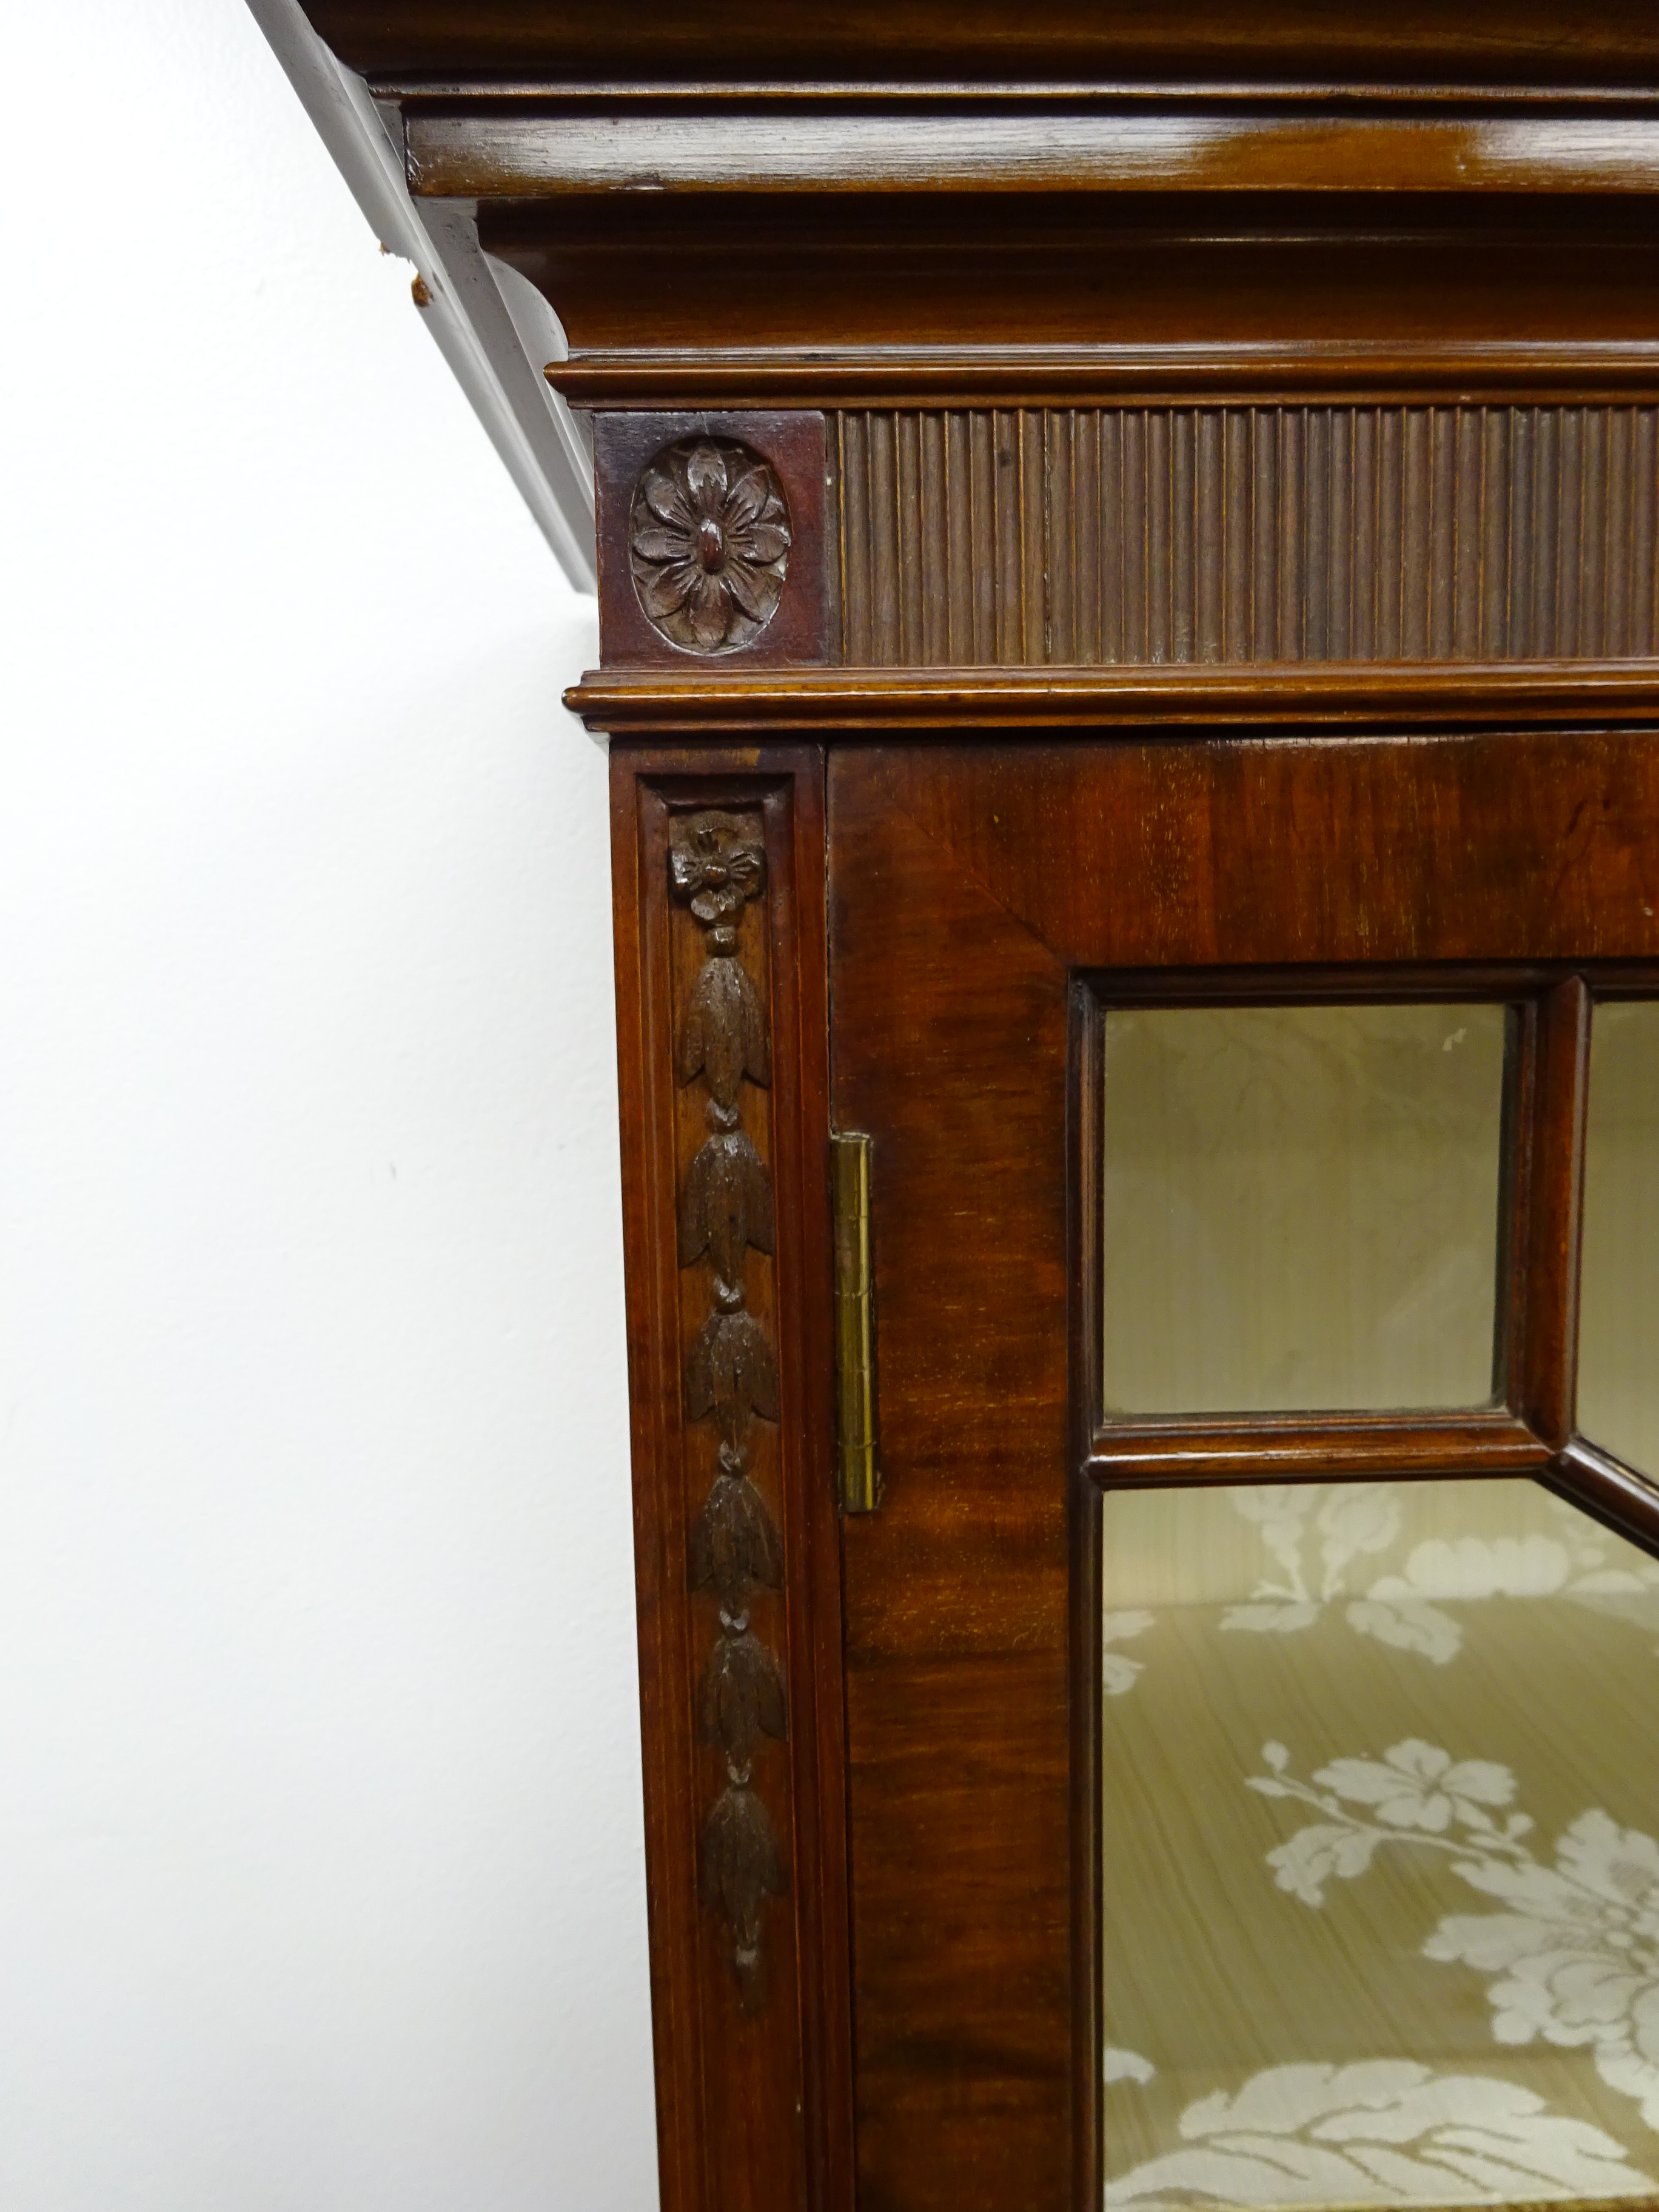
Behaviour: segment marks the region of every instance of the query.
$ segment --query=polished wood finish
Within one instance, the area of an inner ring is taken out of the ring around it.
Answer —
[[[618,1012],[647,1844],[663,2198],[677,2212],[772,2212],[782,2203],[837,2212],[848,2203],[849,2100],[839,1585],[831,1446],[828,1204],[822,1165],[827,1071],[823,938],[823,755],[811,747],[720,761],[617,747],[612,762]],[[676,1073],[676,1033],[704,954],[696,919],[671,896],[670,857],[677,824],[712,812],[754,828],[765,857],[766,892],[740,909],[741,955],[769,1030],[769,1082],[741,1081],[742,1124],[773,1172],[776,1259],[750,1249],[744,1271],[748,1307],[776,1349],[778,1419],[747,1425],[748,1473],[781,1540],[780,1588],[752,1592],[754,1632],[781,1658],[788,1711],[788,1740],[757,1753],[756,1782],[779,1840],[786,1894],[764,1906],[764,2002],[735,1971],[729,1920],[700,1897],[708,1814],[727,1781],[723,1750],[699,1734],[700,1688],[721,1631],[712,1596],[694,1589],[696,1522],[719,1472],[718,1439],[686,1382],[687,1358],[708,1315],[709,1263],[699,1254],[684,1267],[677,1199],[705,1131],[702,1090]]]
[[[896,378],[931,366],[931,355],[1034,350],[1030,382],[1010,396],[1041,398],[1045,358],[1101,349],[1137,362],[1150,349],[1184,347],[1225,368],[1236,349],[1354,349],[1642,348],[1659,338],[1659,255],[1643,203],[1518,195],[1500,199],[1479,226],[1462,200],[1382,196],[1379,206],[1278,194],[1243,207],[1220,193],[1196,210],[1182,196],[1124,195],[1106,222],[1095,199],[1073,193],[988,192],[970,220],[946,195],[659,194],[635,191],[533,203],[489,200],[480,206],[482,242],[541,289],[562,315],[573,359],[554,380],[575,395],[584,363],[639,364],[664,406],[737,404],[770,362],[795,374],[795,404],[823,404],[835,388],[803,384],[800,355],[823,350],[835,368],[851,351],[878,380],[874,404],[899,404],[900,384],[882,385],[878,349]],[[706,355],[713,301],[720,352]],[[1544,401],[1553,387],[1534,384],[1525,396]],[[1563,362],[1571,392],[1580,373]]]
[[[1565,978],[1549,992],[1539,1010],[1528,1146],[1532,1157],[1530,1202],[1522,1225],[1526,1288],[1523,1321],[1528,1352],[1518,1407],[1535,1432],[1559,1454],[1573,1435],[1583,1168],[1591,1012],[1589,993],[1582,975]]]
[[[1526,1420],[1505,1407],[1430,1416],[1269,1414],[1223,1419],[1115,1422],[1096,1435],[1086,1466],[1091,1478],[1104,1487],[1164,1486],[1191,1481],[1222,1484],[1359,1479],[1366,1475],[1400,1480],[1538,1474],[1549,1467],[1554,1450]]]
[[[797,349],[784,345],[634,346],[611,354],[596,348],[545,367],[547,380],[577,405],[601,408],[665,407],[671,391],[681,405],[715,403],[738,407],[831,403],[858,409],[960,409],[1000,399],[1028,406],[1147,405],[1242,395],[1258,406],[1301,404],[1311,398],[1346,405],[1452,400],[1492,406],[1551,397],[1557,404],[1597,404],[1659,392],[1659,340],[1493,337],[1458,342],[1425,335],[1407,339],[1252,339],[1152,343],[862,345]]]
[[[1659,514],[1659,411],[1652,407],[1304,406],[838,412],[831,428],[840,540],[842,622],[836,657],[854,666],[1552,659],[1647,657],[1659,637],[1655,547]]]
[[[1577,1506],[1650,1552],[1655,1551],[1655,1521],[1659,1515],[1659,1496],[1654,1482],[1582,1437],[1574,1437],[1562,1451],[1544,1479],[1549,1486]]]
[[[859,754],[896,811],[956,854],[987,895],[1000,900],[1067,965],[1105,969],[1352,963],[1649,960],[1659,956],[1659,922],[1647,887],[1659,825],[1659,745],[1650,738],[1586,731],[1513,743],[1502,735],[1350,736],[1337,743],[1122,738],[1102,747],[1033,741],[902,747]]]
[[[740,479],[744,469],[769,473],[779,510],[766,553],[781,537],[785,547],[781,585],[769,598],[760,631],[740,649],[741,665],[823,662],[828,656],[833,592],[825,551],[825,417],[811,410],[754,411],[736,414],[635,412],[601,416],[595,425],[595,483],[602,646],[605,653],[635,660],[684,665],[692,638],[672,639],[653,617],[635,547],[644,531],[664,537],[662,520],[641,494],[661,476],[660,459],[666,453],[706,448],[730,458],[730,495],[710,501],[708,516],[722,535],[738,530],[730,551],[741,550],[744,523],[752,531],[759,519]],[[736,568],[749,607],[760,611],[745,576],[769,581],[768,570],[750,561],[723,559],[727,548],[717,545],[716,587]],[[696,515],[688,533],[678,533],[683,567],[698,571]],[[731,612],[741,622],[744,609],[733,604]]]
[[[999,0],[892,7],[877,0],[841,0],[807,11],[777,0],[738,0],[713,24],[657,0],[621,10],[550,0],[500,0],[464,8],[453,0],[309,0],[307,13],[325,39],[352,67],[380,79],[684,82],[716,86],[796,79],[1023,83],[1066,81],[1322,82],[1342,87],[1364,79],[1420,85],[1613,87],[1643,91],[1659,76],[1659,33],[1641,0],[1595,0],[1575,12],[1569,36],[1553,0],[1467,0],[1455,9],[1420,6],[1358,12],[1341,0],[1301,0],[1271,7],[1226,0],[1162,15],[1124,0],[1043,0],[1012,12]]]
[[[732,566],[770,586],[763,625],[732,665],[827,662],[896,669],[1141,666],[1524,661],[1546,666],[1650,660],[1659,640],[1659,408],[1514,404],[841,411],[602,412],[595,429],[602,653],[610,664],[678,663],[698,641],[654,620],[638,544],[680,547],[680,575],[696,574],[696,549],[641,501],[664,455],[702,438],[770,477],[789,574]]]
[[[885,1496],[880,1513],[844,1528],[860,2177],[863,2201],[919,2211],[1084,2205],[1093,2182],[1090,1844],[1091,1509],[1077,1480],[1538,1472],[1570,1490],[1594,1461],[1588,1503],[1659,1545],[1659,1492],[1536,1432],[1563,1365],[1563,1234],[1557,1197],[1577,1171],[1571,1109],[1584,983],[1538,962],[1583,963],[1625,989],[1659,975],[1659,926],[1638,887],[1659,841],[1659,745],[1652,738],[1565,734],[1253,743],[1224,738],[843,748],[830,762],[831,949],[836,1119],[871,1132]],[[1530,1336],[1507,1347],[1504,1370],[1530,1413],[1241,1422],[1207,1462],[1204,1424],[1160,1424],[1163,1458],[1134,1462],[1152,1425],[1122,1425],[1129,1444],[1115,1463],[1093,1420],[1084,1153],[1093,1146],[1077,996],[1269,995],[1287,994],[1510,997],[1540,1006],[1538,1070],[1511,1186],[1540,1193],[1532,1226],[1510,1239],[1516,1266],[1547,1281],[1522,1308]]]
[[[797,669],[786,678],[738,670],[717,675],[694,665],[670,672],[621,667],[594,672],[565,693],[566,703],[595,730],[727,734],[788,728],[842,732],[1009,728],[1092,730],[1224,723],[1253,728],[1322,725],[1466,726],[1486,725],[1648,724],[1659,718],[1659,662],[1626,663],[1258,665],[1243,670],[1196,666],[870,671]]]
[[[616,938],[646,1801],[663,2205],[678,2212],[1097,2212],[1099,2198],[1098,1694],[1103,1485],[1529,1471],[1655,1548],[1659,1489],[1573,1432],[1575,1305],[1587,1024],[1596,990],[1659,993],[1659,32],[1650,0],[1486,0],[1364,10],[1343,1],[952,0],[737,1],[718,15],[546,0],[306,0],[310,18],[401,129],[407,179],[544,294],[570,343],[549,381],[594,415],[602,662],[568,698],[611,742]],[[1494,1405],[1457,1414],[1107,1423],[1095,1382],[1098,1022],[1112,996],[1255,995],[1498,997],[1514,1006]],[[868,1131],[882,1498],[840,1522],[835,1489],[830,1131]],[[765,883],[720,922],[672,895],[669,854],[707,817],[714,844],[758,846]],[[722,1591],[698,1534],[727,1444],[775,1534]],[[702,440],[724,456],[720,499],[687,520],[644,489],[654,456]],[[742,1069],[713,1085],[675,1042],[694,1002],[737,1022]],[[722,1861],[709,1822],[736,1791],[744,1846]]]
[[[1066,109],[960,112],[933,104],[870,114],[793,100],[738,111],[684,112],[658,105],[619,113],[612,101],[599,112],[566,101],[500,112],[412,112],[406,126],[410,188],[421,197],[539,200],[635,188],[666,192],[1085,192],[1645,194],[1659,185],[1659,120],[1645,113],[1468,115],[1443,110],[1401,113],[1218,112],[1206,115]]]

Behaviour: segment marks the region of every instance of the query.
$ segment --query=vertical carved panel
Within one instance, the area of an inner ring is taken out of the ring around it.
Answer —
[[[787,1876],[775,1826],[755,1781],[755,1763],[765,1743],[787,1737],[787,1695],[777,1656],[750,1626],[755,1593],[780,1588],[784,1569],[779,1530],[750,1471],[757,1423],[777,1424],[780,1409],[776,1350],[750,1297],[750,1255],[775,1252],[772,1176],[745,1123],[744,1098],[771,1081],[767,1006],[742,957],[742,910],[766,891],[765,854],[757,823],[724,812],[702,812],[675,821],[668,860],[672,893],[701,933],[702,957],[678,1012],[674,1068],[679,1085],[702,1091],[707,1131],[683,1169],[678,1195],[678,1265],[696,1271],[702,1312],[685,1357],[684,1399],[687,1421],[711,1425],[718,1446],[714,1475],[690,1530],[689,1570],[693,1589],[707,1593],[719,1620],[696,1693],[698,1729],[723,1760],[724,1781],[702,1822],[698,1884],[703,1906],[723,1920],[743,2009],[752,2016],[766,2003],[764,1929],[767,1900],[787,1893]]]
[[[840,1574],[833,1407],[823,751],[800,744],[688,750],[622,740],[611,746],[618,1027],[646,1844],[662,2212],[850,2212],[853,2134]]]

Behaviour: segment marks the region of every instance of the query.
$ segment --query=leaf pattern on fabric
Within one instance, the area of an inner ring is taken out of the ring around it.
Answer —
[[[1178,2124],[1184,2147],[1152,2159],[1105,2184],[1106,2207],[1219,2204],[1244,2206],[1433,2204],[1634,2197],[1650,2193],[1654,2181],[1629,2163],[1621,2145],[1591,2124],[1553,2112],[1539,2095],[1512,2083],[1477,2075],[1436,2072],[1416,2061],[1389,2059],[1347,2064],[1291,2063],[1263,2069],[1231,2096],[1215,2094],[1188,2105]]]
[[[1361,1484],[1243,1486],[1230,1492],[1236,1511],[1255,1524],[1278,1573],[1262,1575],[1248,1602],[1228,1607],[1219,1624],[1227,1631],[1281,1634],[1298,1632],[1318,1622],[1326,1607],[1345,1601],[1343,1616],[1354,1632],[1444,1666],[1463,1649],[1464,1625],[1444,1607],[1498,1597],[1529,1598],[1558,1594],[1650,1630],[1659,1630],[1659,1565],[1609,1568],[1600,1532],[1562,1501],[1562,1534],[1431,1537],[1412,1546],[1395,1571],[1376,1575],[1358,1592],[1348,1588],[1355,1564],[1397,1545],[1408,1523],[1396,1485]]]
[[[1554,1866],[1542,1864],[1526,1840],[1534,1824],[1522,1812],[1494,1819],[1515,1797],[1514,1775],[1494,1761],[1455,1759],[1442,1748],[1409,1739],[1375,1759],[1339,1757],[1315,1772],[1311,1786],[1291,1778],[1283,1745],[1263,1746],[1269,1774],[1248,1778],[1259,1795],[1306,1802],[1324,1816],[1267,1854],[1278,1887],[1321,1908],[1328,1880],[1363,1875],[1383,1843],[1405,1843],[1451,1852],[1453,1873],[1506,1910],[1443,1917],[1422,1946],[1427,1959],[1466,1966],[1489,1977],[1493,2036],[1499,2044],[1589,2047],[1603,2081],[1639,2103],[1644,2122],[1659,2130],[1659,1841],[1593,1808],[1578,1816],[1557,1841]],[[1355,1804],[1370,1810],[1369,1820],[1348,1809]]]

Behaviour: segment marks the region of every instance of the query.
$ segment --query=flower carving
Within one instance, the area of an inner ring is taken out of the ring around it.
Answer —
[[[667,447],[646,466],[635,491],[630,519],[630,560],[640,605],[658,632],[678,647],[703,653],[732,652],[750,644],[771,619],[781,595],[792,539],[782,489],[770,465],[748,448],[732,441],[699,438]]]
[[[715,813],[686,817],[682,836],[677,838],[670,851],[670,879],[676,895],[687,901],[695,917],[706,927],[727,922],[763,887],[765,869],[764,848],[729,819]]]

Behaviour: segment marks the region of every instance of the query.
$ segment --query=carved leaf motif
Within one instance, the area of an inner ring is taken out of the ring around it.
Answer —
[[[778,1376],[774,1353],[763,1329],[751,1315],[741,1310],[712,1313],[705,1322],[692,1348],[687,1367],[686,1404],[688,1419],[695,1421],[714,1412],[719,1423],[723,1441],[737,1445],[750,1414],[757,1414],[770,1422],[779,1419]]]
[[[683,605],[691,591],[697,572],[690,563],[683,561],[672,563],[660,570],[645,588],[645,600],[649,611],[665,617],[673,613]]]
[[[729,1284],[739,1283],[745,1250],[750,1248],[769,1254],[774,1250],[772,1185],[769,1171],[745,1133],[738,1130],[709,1137],[692,1160],[681,1195],[678,1248],[679,1265],[690,1266],[707,1249],[720,1276]]]
[[[685,554],[685,542],[683,533],[660,526],[647,526],[640,531],[635,542],[640,553],[652,562],[678,562],[690,568]]]
[[[699,514],[719,516],[727,489],[727,471],[721,453],[711,444],[705,441],[695,446],[685,462],[685,477]]]
[[[660,521],[674,530],[678,539],[683,543],[692,529],[694,519],[684,493],[670,471],[653,469],[644,477],[641,488],[644,501]]]
[[[734,533],[746,531],[763,516],[772,500],[770,473],[764,465],[757,464],[745,470],[731,489],[726,505],[726,526]]]
[[[702,1840],[700,1886],[704,1906],[723,1917],[732,1934],[733,1968],[744,2011],[751,2015],[762,2009],[765,1996],[763,1955],[763,1910],[766,1897],[787,1894],[787,1879],[775,1832],[763,1802],[747,1785],[733,1784],[723,1791],[705,1822]]]
[[[729,1759],[739,1766],[747,1766],[763,1735],[780,1740],[787,1737],[787,1705],[782,1677],[773,1653],[748,1631],[723,1636],[712,1650],[699,1692],[699,1721],[705,1739],[718,1744]]]
[[[743,611],[757,620],[763,619],[766,612],[767,592],[763,582],[739,560],[735,560],[726,572],[726,583],[731,592]]]
[[[693,641],[698,648],[709,653],[719,647],[726,638],[731,617],[732,597],[722,579],[698,570],[695,573],[688,598],[690,626]]]
[[[769,564],[781,559],[787,552],[791,543],[789,532],[779,523],[763,522],[756,525],[746,535],[743,543],[741,556],[755,563]]]
[[[677,1070],[681,1084],[689,1084],[701,1072],[715,1102],[727,1109],[735,1106],[744,1074],[762,1085],[769,1082],[769,1059],[764,1013],[753,985],[736,958],[714,957],[706,963],[694,982],[683,1015],[677,1051]]]
[[[752,1585],[779,1588],[782,1576],[781,1543],[766,1504],[747,1477],[723,1474],[715,1479],[692,1530],[690,1546],[690,1579],[693,1589],[712,1585],[726,1612],[735,1614],[742,1609]]]

